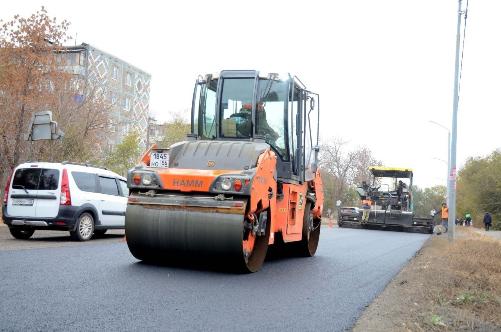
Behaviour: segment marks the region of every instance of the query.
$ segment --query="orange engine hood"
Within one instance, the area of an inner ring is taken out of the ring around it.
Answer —
[[[211,185],[218,176],[226,174],[241,174],[243,170],[206,170],[188,169],[166,168],[162,168],[160,169],[154,169],[156,174],[158,174],[162,185],[162,189],[167,190],[175,190],[185,192],[208,192],[211,186]]]

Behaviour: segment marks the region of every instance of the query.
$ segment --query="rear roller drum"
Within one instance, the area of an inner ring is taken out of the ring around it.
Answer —
[[[315,255],[318,245],[320,234],[321,224],[321,220],[317,218],[314,218],[310,212],[311,210],[311,203],[307,202],[303,219],[302,240],[294,244],[296,248],[298,255],[305,257],[311,257]]]
[[[260,213],[258,217],[256,215],[253,222],[248,221],[244,221],[243,239],[242,244],[244,262],[242,272],[255,272],[260,269],[265,259],[268,247],[270,229],[269,222],[270,218],[268,209]]]

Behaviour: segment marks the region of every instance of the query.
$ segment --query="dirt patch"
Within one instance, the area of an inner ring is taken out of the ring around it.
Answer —
[[[501,331],[501,241],[481,235],[470,229],[458,229],[458,238],[451,246],[445,236],[433,236],[423,248],[386,288],[383,292],[367,309],[354,327],[354,331],[485,331]]]

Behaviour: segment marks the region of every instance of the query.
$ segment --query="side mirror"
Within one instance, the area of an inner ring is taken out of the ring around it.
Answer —
[[[311,97],[310,98],[310,110],[314,110],[315,106],[315,99]]]
[[[56,121],[51,121],[50,125],[51,127],[51,139],[54,140],[64,137],[64,132],[58,129],[58,125]]]

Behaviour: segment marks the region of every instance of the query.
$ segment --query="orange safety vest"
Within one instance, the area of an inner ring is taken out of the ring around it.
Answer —
[[[441,210],[441,218],[444,219],[448,219],[448,207],[442,207]]]

